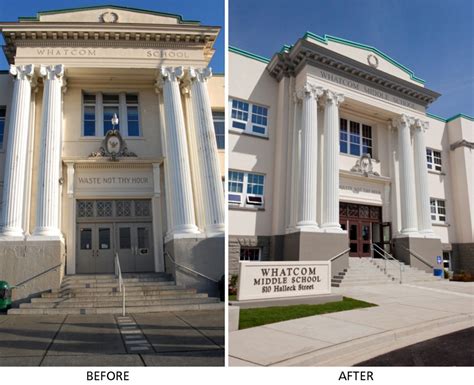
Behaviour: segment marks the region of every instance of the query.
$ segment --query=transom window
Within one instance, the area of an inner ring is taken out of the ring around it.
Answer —
[[[83,136],[105,136],[107,132],[113,129],[111,120],[115,113],[119,119],[119,123],[115,127],[123,136],[130,137],[135,137],[140,136],[139,113],[138,95],[126,93],[113,94],[99,93],[83,93]]]
[[[218,149],[225,149],[225,116],[224,112],[217,111],[213,111],[212,113],[216,140]]]
[[[268,109],[267,107],[235,99],[230,99],[231,109],[231,127],[247,133],[264,136],[268,135],[267,131],[268,125]]]
[[[243,261],[258,261],[260,260],[261,248],[255,247],[241,247],[240,252],[240,260]]]
[[[440,199],[431,198],[430,200],[431,212],[431,217],[432,221],[439,222],[446,222],[446,214],[445,201]]]
[[[343,153],[359,156],[363,154],[370,154],[371,158],[373,156],[372,135],[372,128],[371,126],[350,120],[341,118],[340,121],[340,152]]]
[[[77,218],[100,218],[123,217],[152,217],[151,208],[151,204],[149,200],[77,200]]]
[[[233,206],[248,207],[264,207],[264,188],[265,176],[261,174],[249,173],[246,172],[229,170],[229,195],[228,193],[229,204]]]
[[[442,171],[442,167],[441,152],[428,148],[426,149],[427,159],[427,168],[431,170]]]
[[[5,131],[6,111],[6,106],[0,106],[0,149],[4,148],[3,147],[4,137]]]

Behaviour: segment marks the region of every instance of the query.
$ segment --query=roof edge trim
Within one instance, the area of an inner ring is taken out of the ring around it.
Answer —
[[[249,52],[238,48],[233,46],[229,46],[228,51],[234,53],[241,55],[245,57],[253,59],[261,62],[267,64],[270,62],[270,59]]]
[[[472,121],[474,121],[474,117],[466,114],[460,113],[448,118],[443,118],[437,115],[430,113],[426,113],[427,116],[441,121],[447,123],[454,120],[458,118],[463,118]]]
[[[110,8],[119,10],[123,10],[141,13],[153,14],[153,15],[173,17],[177,19],[178,23],[183,24],[200,24],[200,21],[194,20],[184,20],[182,16],[183,15],[142,9],[138,8],[128,7],[113,5],[109,5],[105,4],[107,5],[102,5],[83,7],[70,8],[64,9],[44,11],[37,12],[36,16],[28,17],[19,17],[17,21],[39,21],[40,15],[44,15],[62,13],[75,12],[79,11],[99,9],[104,8]]]

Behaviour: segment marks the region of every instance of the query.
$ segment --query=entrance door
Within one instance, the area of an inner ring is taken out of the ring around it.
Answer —
[[[359,247],[359,256],[364,257],[369,257],[370,255],[370,248],[372,240],[371,233],[371,223],[369,222],[360,222],[360,226]]]
[[[154,255],[152,245],[152,227],[151,223],[117,223],[117,240],[118,238],[117,250],[119,257],[121,268],[123,272],[139,272],[154,271]]]
[[[114,239],[113,225],[109,223],[100,224],[78,224],[78,232],[79,246],[76,261],[76,269],[77,273],[114,273]]]
[[[349,253],[351,257],[358,257],[359,255],[359,244],[358,240],[359,234],[359,223],[357,222],[349,221],[349,230],[348,228],[349,242],[350,251]]]

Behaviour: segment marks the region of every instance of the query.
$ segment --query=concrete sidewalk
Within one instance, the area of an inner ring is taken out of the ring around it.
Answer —
[[[197,311],[133,314],[124,317],[109,315],[28,316],[24,315],[0,315],[0,366],[224,366],[224,311],[211,311]]]
[[[474,312],[474,283],[442,282],[418,282],[405,285],[389,284],[343,288],[332,288],[334,293],[380,305],[375,307],[314,316],[247,329],[230,333],[229,340],[229,365],[234,366],[349,366],[402,347],[452,332],[473,326]]]

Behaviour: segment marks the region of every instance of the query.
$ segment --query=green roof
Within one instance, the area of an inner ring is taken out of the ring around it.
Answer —
[[[474,121],[474,117],[466,114],[460,113],[453,116],[449,118],[443,118],[437,115],[429,113],[427,113],[427,116],[441,121],[447,123],[454,120],[459,118],[463,118],[472,121]]]
[[[182,16],[178,14],[174,14],[154,11],[136,8],[119,6],[113,5],[96,5],[98,6],[83,7],[64,9],[55,10],[43,11],[38,12],[36,16],[32,17],[19,17],[19,21],[39,21],[40,16],[43,15],[62,13],[74,12],[87,10],[91,10],[105,8],[110,8],[120,10],[132,11],[133,12],[151,14],[161,16],[173,17],[177,19],[179,23],[186,24],[200,24],[200,22],[195,20],[184,20]]]

